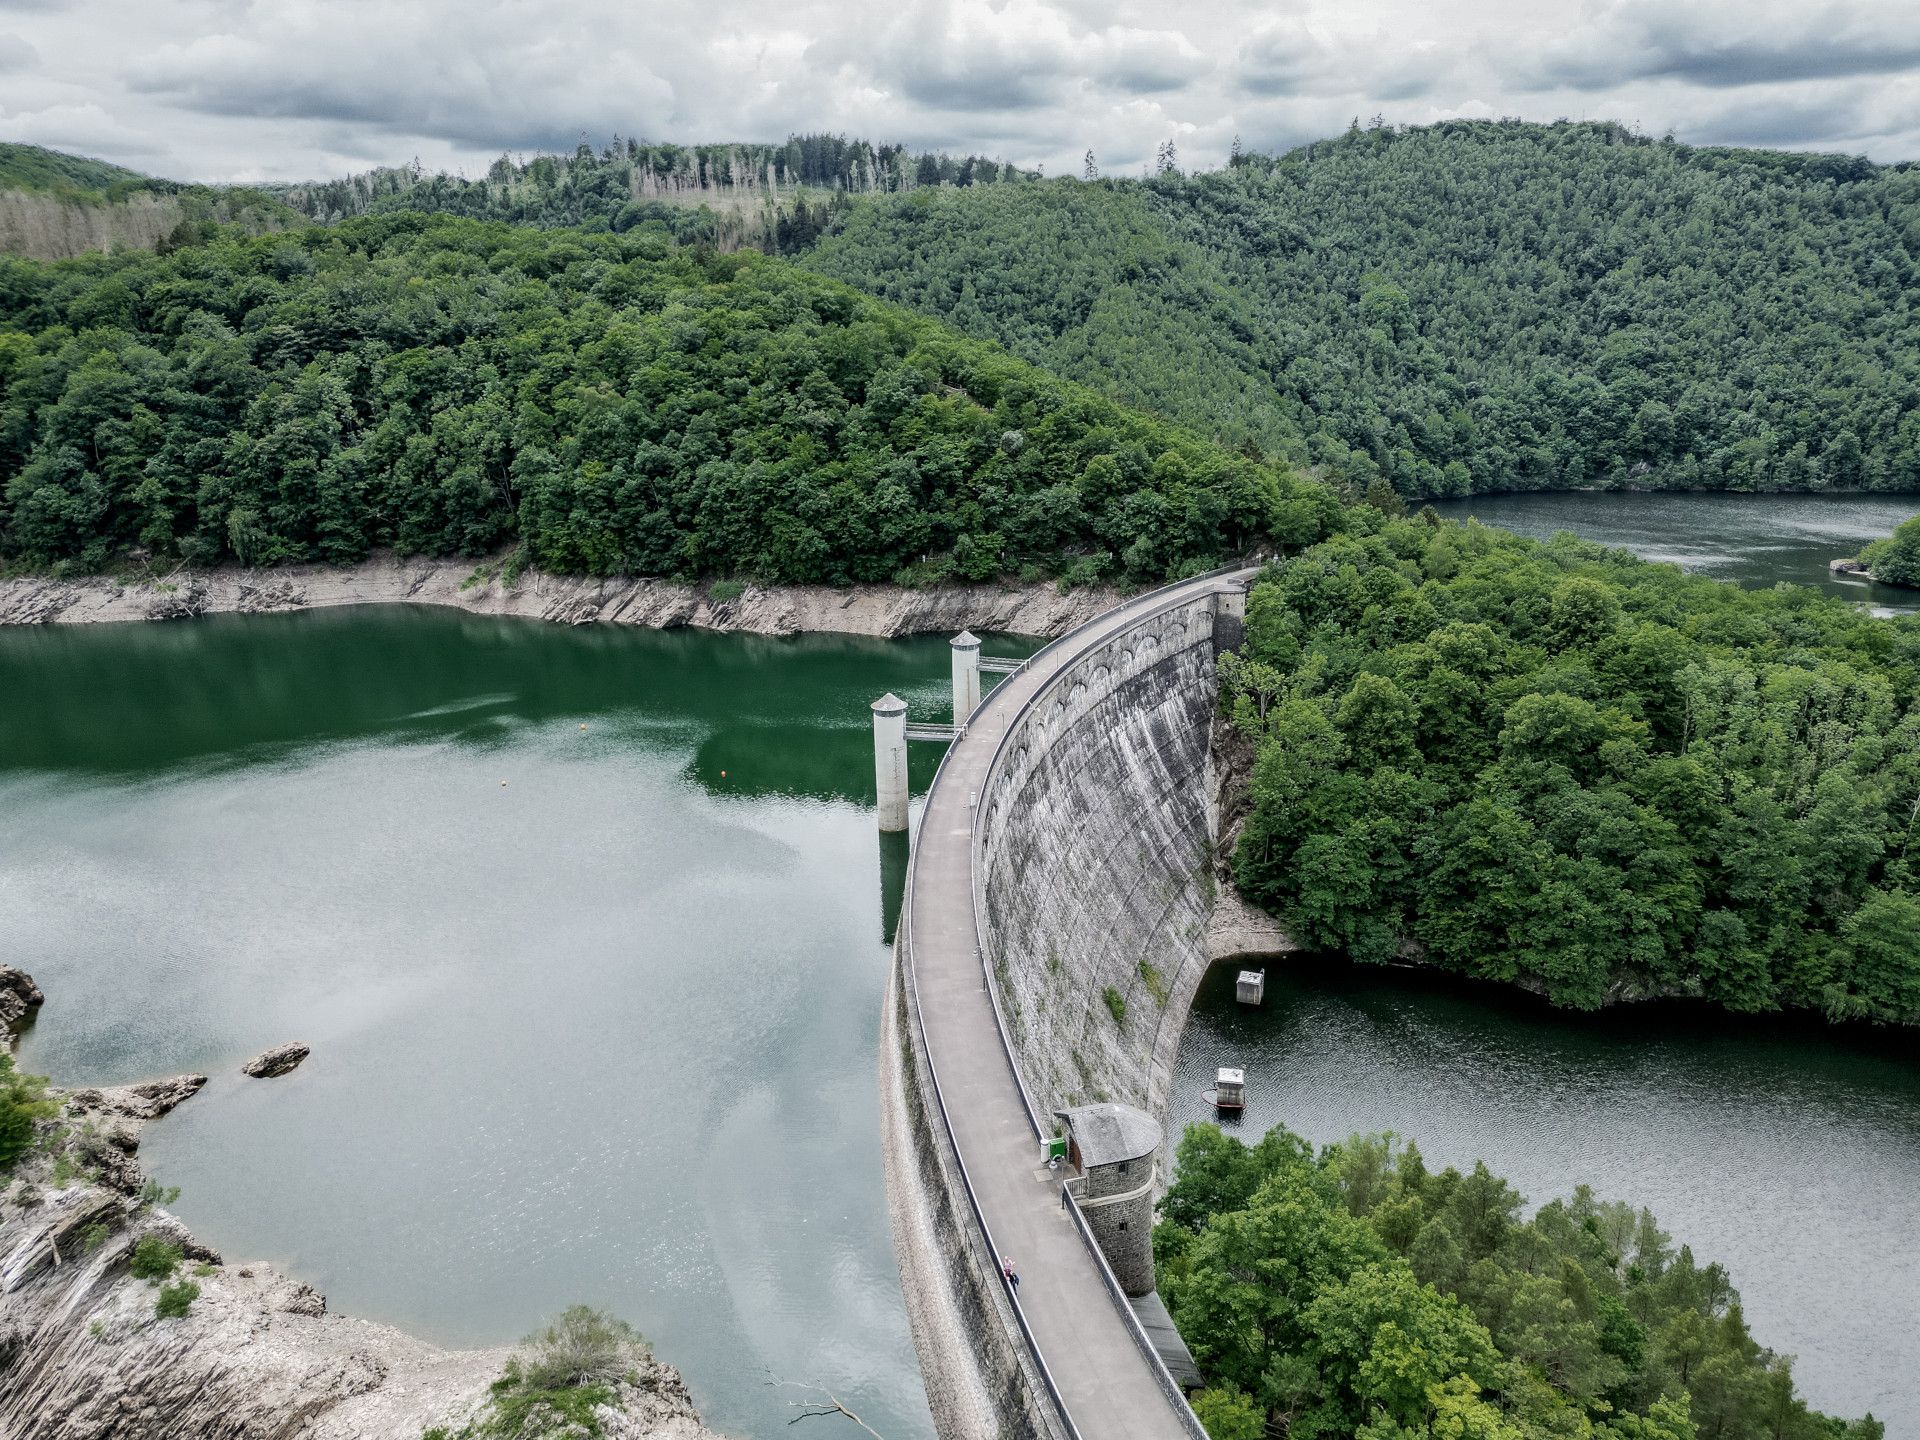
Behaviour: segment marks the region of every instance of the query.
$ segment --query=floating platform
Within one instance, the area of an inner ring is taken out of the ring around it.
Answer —
[[[1243,1005],[1258,1006],[1262,1004],[1264,996],[1265,970],[1243,970],[1238,973],[1235,990],[1236,1000]]]
[[[1217,1070],[1215,1087],[1205,1093],[1205,1097],[1220,1111],[1239,1111],[1245,1107],[1245,1088],[1244,1071],[1237,1068],[1223,1067]]]

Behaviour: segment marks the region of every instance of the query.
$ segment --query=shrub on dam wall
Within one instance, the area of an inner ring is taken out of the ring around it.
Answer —
[[[1416,1149],[1383,1136],[1357,1137],[1318,1152],[1281,1126],[1250,1148],[1209,1125],[1189,1129],[1154,1238],[1161,1290],[1210,1387],[1194,1403],[1216,1440],[1261,1433],[1396,1440],[1428,1435],[1520,1440],[1551,1436],[1606,1440],[1880,1440],[1885,1428],[1870,1417],[1850,1424],[1812,1411],[1795,1393],[1790,1360],[1764,1348],[1750,1335],[1729,1276],[1718,1264],[1700,1265],[1640,1208],[1597,1200],[1585,1187],[1523,1219],[1524,1199],[1489,1170],[1429,1172]]]
[[[1834,1017],[1920,1023],[1920,825],[1920,620],[1880,620],[1806,589],[1746,592],[1561,536],[1545,544],[1429,517],[1380,521],[1374,534],[1334,537],[1267,571],[1250,597],[1244,660],[1224,670],[1237,724],[1259,742],[1248,818],[1233,861],[1241,892],[1277,913],[1301,942],[1374,961],[1415,956],[1466,974],[1521,984],[1573,1007],[1650,994],[1700,995],[1738,1011],[1815,1007]]]

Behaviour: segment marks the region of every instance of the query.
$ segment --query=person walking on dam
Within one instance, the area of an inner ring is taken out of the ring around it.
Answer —
[[[1020,1278],[1012,1260],[1006,1257],[1002,1257],[1002,1264],[1003,1276],[1012,1291],[1017,1295],[1020,1283]]]

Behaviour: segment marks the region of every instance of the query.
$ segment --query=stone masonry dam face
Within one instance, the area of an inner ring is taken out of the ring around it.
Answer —
[[[1211,754],[1218,649],[1239,643],[1250,570],[1185,582],[1124,603],[1044,649],[984,701],[948,753],[919,823],[899,930],[882,1079],[890,1202],[912,1326],[936,1423],[943,1437],[1169,1437],[1202,1434],[1125,1297],[1151,1286],[1151,1257],[1134,1235],[1117,1247],[1103,1230],[1151,1223],[1151,1191],[1138,1206],[1066,1205],[1033,1131],[1055,1132],[1054,1111],[1111,1100],[1163,1118],[1181,1031],[1208,964],[1216,812]],[[1017,1256],[1024,1284],[1016,1294],[1002,1281],[1001,1257]],[[1138,1262],[1107,1263],[1133,1244]]]
[[[1205,938],[1212,900],[1211,726],[1216,703],[1214,596],[1192,600],[1085,651],[1010,733],[988,787],[976,844],[984,897],[982,928],[1015,1058],[1035,1108],[1045,1117],[1061,1107],[1106,1100],[1125,1102],[1162,1116],[1181,1029],[1207,964]]]

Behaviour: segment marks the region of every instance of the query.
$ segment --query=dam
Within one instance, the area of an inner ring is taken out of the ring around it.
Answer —
[[[1208,964],[1213,828],[1209,763],[1216,647],[1238,642],[1252,569],[1214,573],[1147,593],[1052,642],[1002,683],[961,727],[926,797],[903,903],[884,1080],[896,1240],[935,1420],[944,1435],[1177,1437],[1204,1435],[1128,1298],[1152,1278],[1115,1275],[1150,1242],[1152,1157],[1140,1210],[1083,1204],[1040,1159],[1061,1118],[1122,1106],[1150,1117],[1163,1113],[1184,1016]]]

